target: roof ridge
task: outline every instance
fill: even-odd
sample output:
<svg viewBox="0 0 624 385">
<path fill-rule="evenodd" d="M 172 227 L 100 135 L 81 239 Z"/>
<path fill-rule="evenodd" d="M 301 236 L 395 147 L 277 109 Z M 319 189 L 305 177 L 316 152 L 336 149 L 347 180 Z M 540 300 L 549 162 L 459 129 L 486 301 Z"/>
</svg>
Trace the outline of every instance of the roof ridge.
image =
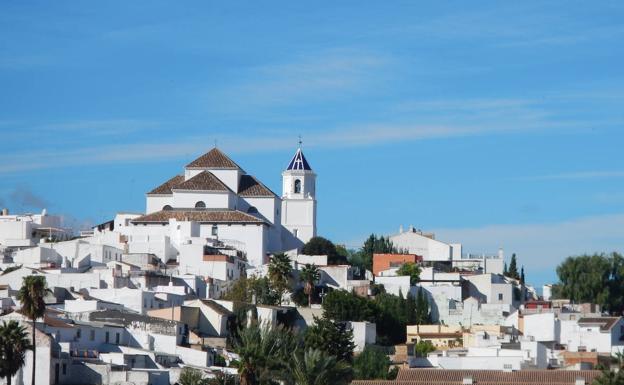
<svg viewBox="0 0 624 385">
<path fill-rule="evenodd" d="M 229 191 L 233 192 L 228 186 L 210 171 L 205 170 L 186 180 L 171 189 L 182 190 L 188 190 L 211 191 Z M 218 188 L 212 188 L 208 185 L 216 182 Z M 207 177 L 209 180 L 202 179 Z M 208 189 L 204 189 L 208 186 Z"/>
<path fill-rule="evenodd" d="M 188 164 L 187 163 L 186 168 L 203 168 L 226 169 L 236 169 L 243 170 L 240 166 L 224 153 L 216 147 L 200 156 Z"/>
</svg>

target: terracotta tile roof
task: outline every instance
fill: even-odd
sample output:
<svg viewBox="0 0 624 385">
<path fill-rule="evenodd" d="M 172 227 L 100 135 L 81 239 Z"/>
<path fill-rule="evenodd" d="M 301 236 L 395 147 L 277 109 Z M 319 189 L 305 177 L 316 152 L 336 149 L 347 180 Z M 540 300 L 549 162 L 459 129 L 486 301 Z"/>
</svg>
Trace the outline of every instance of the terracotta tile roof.
<svg viewBox="0 0 624 385">
<path fill-rule="evenodd" d="M 230 190 L 224 183 L 211 173 L 206 171 L 204 171 L 191 178 L 177 185 L 172 189 L 181 190 L 188 190 L 211 191 L 223 191 L 225 192 Z"/>
<path fill-rule="evenodd" d="M 237 164 L 221 151 L 215 147 L 207 153 L 201 156 L 190 163 L 185 168 L 198 168 L 221 169 L 241 169 Z"/>
<path fill-rule="evenodd" d="M 55 328 L 73 328 L 74 326 L 70 323 L 66 321 L 46 315 L 44 315 L 44 323 L 48 326 Z"/>
<path fill-rule="evenodd" d="M 567 384 L 574 385 L 577 378 L 581 377 L 585 379 L 586 383 L 589 384 L 602 372 L 595 370 L 584 370 L 580 371 L 570 370 L 526 370 L 506 372 L 507 371 L 487 370 L 457 370 L 435 369 L 400 369 L 396 381 L 385 382 L 375 381 L 354 381 L 353 384 L 360 385 L 403 384 L 401 385 L 442 384 L 462 384 L 465 377 L 471 377 L 475 384 L 483 385 L 488 384 L 511 384 L 515 385 L 526 384 L 551 384 L 562 385 Z"/>
<path fill-rule="evenodd" d="M 586 317 L 588 318 L 583 318 L 579 319 L 578 323 L 579 325 L 583 324 L 590 325 L 600 325 L 600 331 L 609 331 L 620 319 L 620 317 L 598 317 L 592 318 Z"/>
<path fill-rule="evenodd" d="M 191 221 L 209 223 L 242 223 L 259 224 L 266 223 L 262 220 L 249 214 L 234 210 L 177 210 L 164 210 L 148 214 L 134 219 L 131 223 L 166 223 L 171 219 L 175 219 L 179 221 L 183 221 L 187 220 Z"/>
<path fill-rule="evenodd" d="M 181 183 L 184 182 L 184 176 L 180 175 L 177 175 L 155 188 L 151 191 L 146 194 L 172 194 L 172 189 Z"/>
<path fill-rule="evenodd" d="M 250 175 L 242 175 L 240 179 L 238 195 L 245 197 L 274 197 L 277 195 L 260 182 L 254 177 Z"/>
</svg>

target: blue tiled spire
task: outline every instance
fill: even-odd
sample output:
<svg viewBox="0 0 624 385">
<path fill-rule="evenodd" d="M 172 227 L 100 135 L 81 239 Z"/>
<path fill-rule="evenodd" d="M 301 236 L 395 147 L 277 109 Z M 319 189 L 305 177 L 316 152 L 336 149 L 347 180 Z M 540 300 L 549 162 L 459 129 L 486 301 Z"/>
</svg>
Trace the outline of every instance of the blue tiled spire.
<svg viewBox="0 0 624 385">
<path fill-rule="evenodd" d="M 290 162 L 287 168 L 287 170 L 311 170 L 311 168 L 302 151 L 301 148 L 298 148 L 294 156 Z"/>
</svg>

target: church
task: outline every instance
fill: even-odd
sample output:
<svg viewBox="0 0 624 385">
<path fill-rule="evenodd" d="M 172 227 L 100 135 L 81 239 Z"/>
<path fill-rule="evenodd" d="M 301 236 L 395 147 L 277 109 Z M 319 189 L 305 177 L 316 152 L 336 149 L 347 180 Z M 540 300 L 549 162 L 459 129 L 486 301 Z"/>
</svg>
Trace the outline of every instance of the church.
<svg viewBox="0 0 624 385">
<path fill-rule="evenodd" d="M 299 146 L 282 175 L 282 193 L 281 198 L 255 177 L 249 174 L 217 147 L 188 163 L 181 174 L 172 177 L 146 194 L 146 215 L 128 217 L 126 222 L 114 227 L 131 238 L 130 246 L 140 252 L 142 243 L 150 245 L 150 251 L 166 259 L 171 257 L 181 245 L 195 239 L 211 239 L 236 248 L 245 254 L 250 265 L 257 266 L 267 263 L 270 254 L 299 248 L 316 234 L 316 176 Z M 153 244 L 155 239 L 164 239 L 162 250 L 154 251 Z"/>
</svg>

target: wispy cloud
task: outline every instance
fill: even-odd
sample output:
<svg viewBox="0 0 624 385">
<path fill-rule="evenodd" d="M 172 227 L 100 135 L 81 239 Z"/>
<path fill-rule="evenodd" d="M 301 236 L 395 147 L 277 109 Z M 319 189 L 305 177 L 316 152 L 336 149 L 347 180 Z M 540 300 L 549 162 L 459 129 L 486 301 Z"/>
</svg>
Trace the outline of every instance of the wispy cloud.
<svg viewBox="0 0 624 385">
<path fill-rule="evenodd" d="M 595 170 L 593 171 L 586 171 L 568 172 L 553 174 L 520 177 L 512 178 L 513 180 L 524 181 L 539 181 L 572 180 L 600 179 L 619 178 L 624 178 L 624 171 L 618 170 Z"/>
<path fill-rule="evenodd" d="M 231 86 L 216 90 L 210 90 L 206 97 L 207 105 L 222 107 L 244 105 L 248 108 L 256 106 L 285 105 L 338 98 L 346 93 L 356 92 L 372 85 L 381 78 L 382 70 L 392 59 L 386 55 L 350 49 L 332 49 L 293 57 L 286 61 L 249 68 L 243 71 L 240 78 L 235 80 Z"/>
<path fill-rule="evenodd" d="M 536 280 L 554 279 L 554 268 L 564 259 L 568 256 L 586 253 L 620 251 L 624 251 L 624 242 L 622 236 L 622 230 L 624 226 L 624 213 L 583 217 L 560 222 L 523 224 L 493 225 L 471 228 L 460 228 L 456 229 L 448 228 L 435 229 L 436 237 L 445 241 L 462 243 L 466 252 L 495 252 L 500 247 L 504 248 L 508 257 L 512 252 L 518 254 L 519 261 Z"/>
</svg>

